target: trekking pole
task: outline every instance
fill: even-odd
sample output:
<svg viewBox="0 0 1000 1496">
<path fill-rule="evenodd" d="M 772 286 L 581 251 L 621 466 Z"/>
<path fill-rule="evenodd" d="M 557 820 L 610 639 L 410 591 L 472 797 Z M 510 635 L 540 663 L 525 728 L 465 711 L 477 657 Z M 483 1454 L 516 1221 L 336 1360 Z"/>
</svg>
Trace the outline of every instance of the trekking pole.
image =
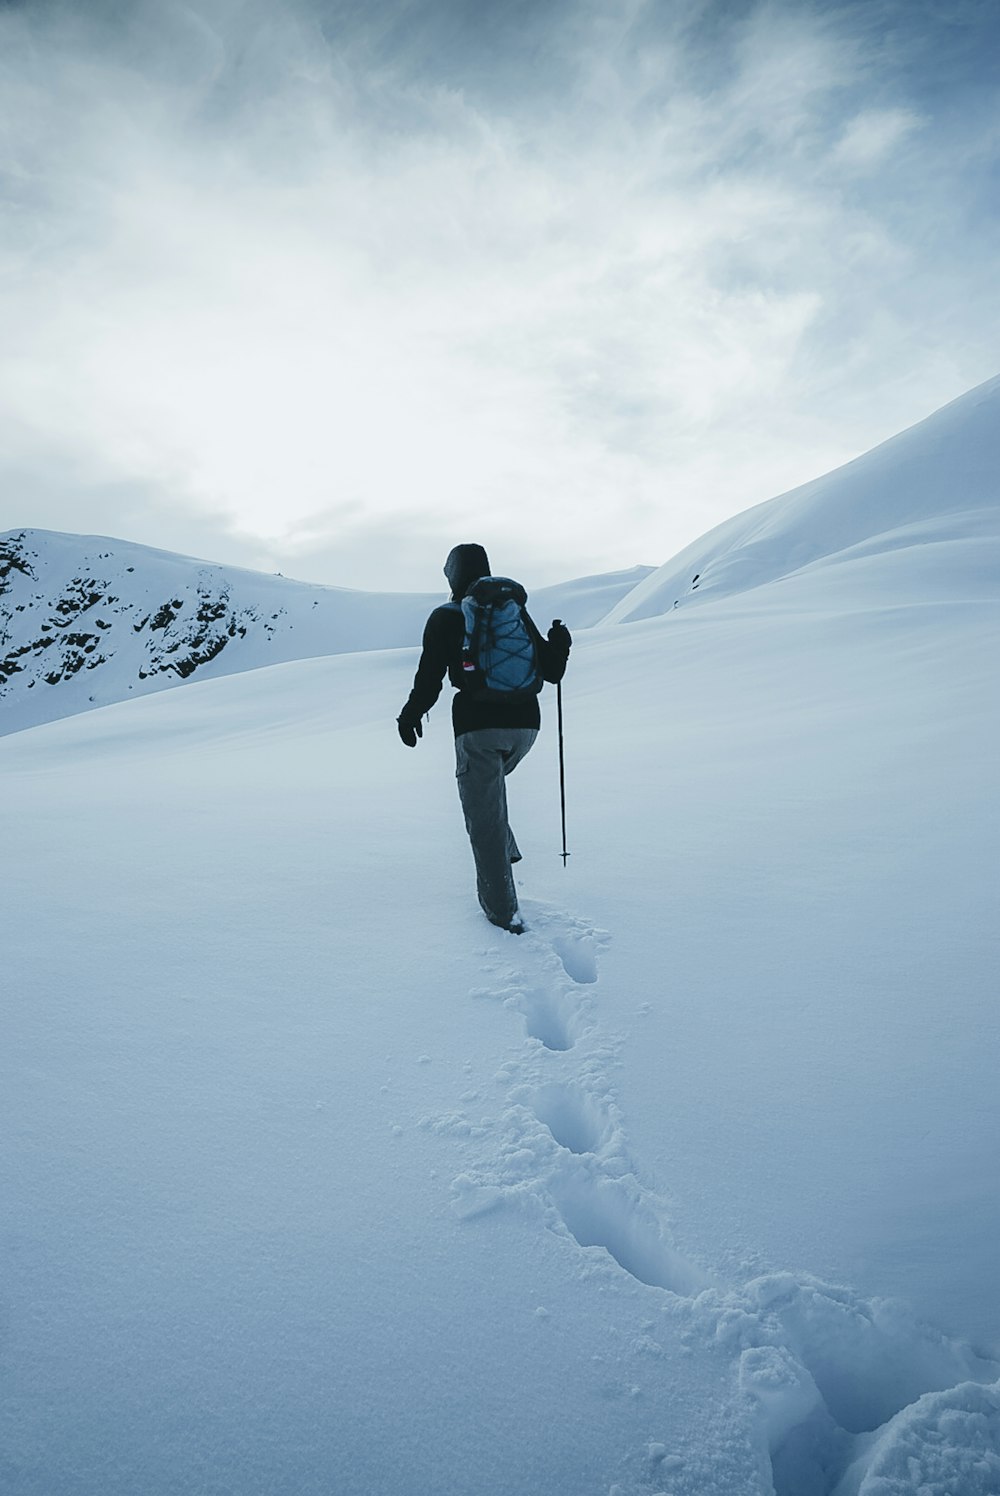
<svg viewBox="0 0 1000 1496">
<path fill-rule="evenodd" d="M 559 752 L 560 795 L 561 809 L 562 847 L 561 854 L 565 869 L 569 853 L 566 846 L 566 812 L 564 746 L 562 695 L 562 685 L 561 680 L 557 684 L 557 709 Z M 562 620 L 555 620 L 556 624 Z"/>
</svg>

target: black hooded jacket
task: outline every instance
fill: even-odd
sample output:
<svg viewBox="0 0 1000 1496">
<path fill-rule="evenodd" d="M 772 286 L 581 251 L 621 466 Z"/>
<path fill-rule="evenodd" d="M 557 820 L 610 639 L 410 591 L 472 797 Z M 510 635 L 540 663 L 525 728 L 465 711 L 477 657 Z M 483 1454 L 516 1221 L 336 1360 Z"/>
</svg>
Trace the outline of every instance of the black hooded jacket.
<svg viewBox="0 0 1000 1496">
<path fill-rule="evenodd" d="M 433 610 L 425 625 L 422 651 L 412 691 L 399 717 L 400 723 L 415 725 L 437 701 L 447 674 L 455 685 L 461 678 L 461 663 L 465 618 L 457 605 L 477 578 L 491 574 L 485 549 L 478 545 L 468 544 L 454 547 L 443 569 L 452 589 L 452 601 Z M 469 694 L 457 689 L 451 706 L 455 736 L 486 728 L 539 728 L 541 721 L 538 695 L 508 700 L 476 700 Z M 525 611 L 525 619 L 535 645 L 537 659 L 543 679 L 554 684 L 563 678 L 569 651 L 546 640 Z"/>
</svg>

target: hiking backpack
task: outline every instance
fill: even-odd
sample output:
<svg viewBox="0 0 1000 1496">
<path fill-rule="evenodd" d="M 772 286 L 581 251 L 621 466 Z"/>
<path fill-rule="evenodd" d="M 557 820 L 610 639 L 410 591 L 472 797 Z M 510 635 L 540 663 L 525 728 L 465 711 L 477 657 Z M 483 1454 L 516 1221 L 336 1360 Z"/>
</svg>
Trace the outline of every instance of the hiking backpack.
<svg viewBox="0 0 1000 1496">
<path fill-rule="evenodd" d="M 459 687 L 482 700 L 511 700 L 537 694 L 543 685 L 534 643 L 524 610 L 528 595 L 521 584 L 508 578 L 486 576 L 474 581 L 460 605 L 465 625 Z"/>
</svg>

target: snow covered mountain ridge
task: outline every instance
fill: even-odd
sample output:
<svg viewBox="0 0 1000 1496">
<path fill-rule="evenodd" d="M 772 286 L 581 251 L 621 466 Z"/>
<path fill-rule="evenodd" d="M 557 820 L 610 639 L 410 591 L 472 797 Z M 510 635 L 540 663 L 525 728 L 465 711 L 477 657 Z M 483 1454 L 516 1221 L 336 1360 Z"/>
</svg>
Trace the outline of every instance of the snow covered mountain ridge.
<svg viewBox="0 0 1000 1496">
<path fill-rule="evenodd" d="M 316 656 L 410 646 L 419 641 L 426 614 L 442 597 L 432 594 L 384 594 L 303 583 L 282 577 L 209 563 L 123 541 L 25 529 L 0 536 L 0 735 L 178 684 Z M 593 624 L 650 572 L 650 567 L 537 590 L 531 601 L 541 616 L 560 613 L 579 629 Z"/>
<path fill-rule="evenodd" d="M 390 594 L 316 585 L 202 561 L 118 540 L 25 529 L 0 535 L 0 735 L 178 684 L 300 659 L 411 646 L 419 641 L 424 619 L 441 594 Z M 574 630 L 650 619 L 708 601 L 727 602 L 770 583 L 784 583 L 850 567 L 859 597 L 876 575 L 872 559 L 896 551 L 899 566 L 909 569 L 915 595 L 950 585 L 946 554 L 996 537 L 1000 520 L 1000 375 L 844 467 L 745 512 L 717 527 L 660 568 L 641 567 L 537 590 L 530 601 L 539 619 L 561 615 Z M 990 552 L 983 546 L 978 571 L 989 593 Z M 962 563 L 965 586 L 978 570 L 967 556 Z"/>
<path fill-rule="evenodd" d="M 659 616 L 673 609 L 736 597 L 769 583 L 866 560 L 893 551 L 918 550 L 926 544 L 995 533 L 1000 499 L 1000 375 L 964 395 L 921 422 L 837 470 L 735 516 L 696 541 L 626 594 L 608 615 L 607 623 L 629 622 Z"/>
</svg>

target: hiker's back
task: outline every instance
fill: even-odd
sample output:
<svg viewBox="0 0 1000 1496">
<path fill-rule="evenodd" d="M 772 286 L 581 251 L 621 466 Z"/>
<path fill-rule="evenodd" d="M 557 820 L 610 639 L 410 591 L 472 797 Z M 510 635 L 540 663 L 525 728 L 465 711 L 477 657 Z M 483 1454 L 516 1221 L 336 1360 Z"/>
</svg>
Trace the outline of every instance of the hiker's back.
<svg viewBox="0 0 1000 1496">
<path fill-rule="evenodd" d="M 525 611 L 527 595 L 522 585 L 511 578 L 484 576 L 473 583 L 460 603 L 453 604 L 461 611 L 464 626 L 461 659 L 449 672 L 452 683 L 473 700 L 512 703 L 539 694 L 543 683 L 536 644 L 537 631 L 531 627 Z"/>
</svg>

